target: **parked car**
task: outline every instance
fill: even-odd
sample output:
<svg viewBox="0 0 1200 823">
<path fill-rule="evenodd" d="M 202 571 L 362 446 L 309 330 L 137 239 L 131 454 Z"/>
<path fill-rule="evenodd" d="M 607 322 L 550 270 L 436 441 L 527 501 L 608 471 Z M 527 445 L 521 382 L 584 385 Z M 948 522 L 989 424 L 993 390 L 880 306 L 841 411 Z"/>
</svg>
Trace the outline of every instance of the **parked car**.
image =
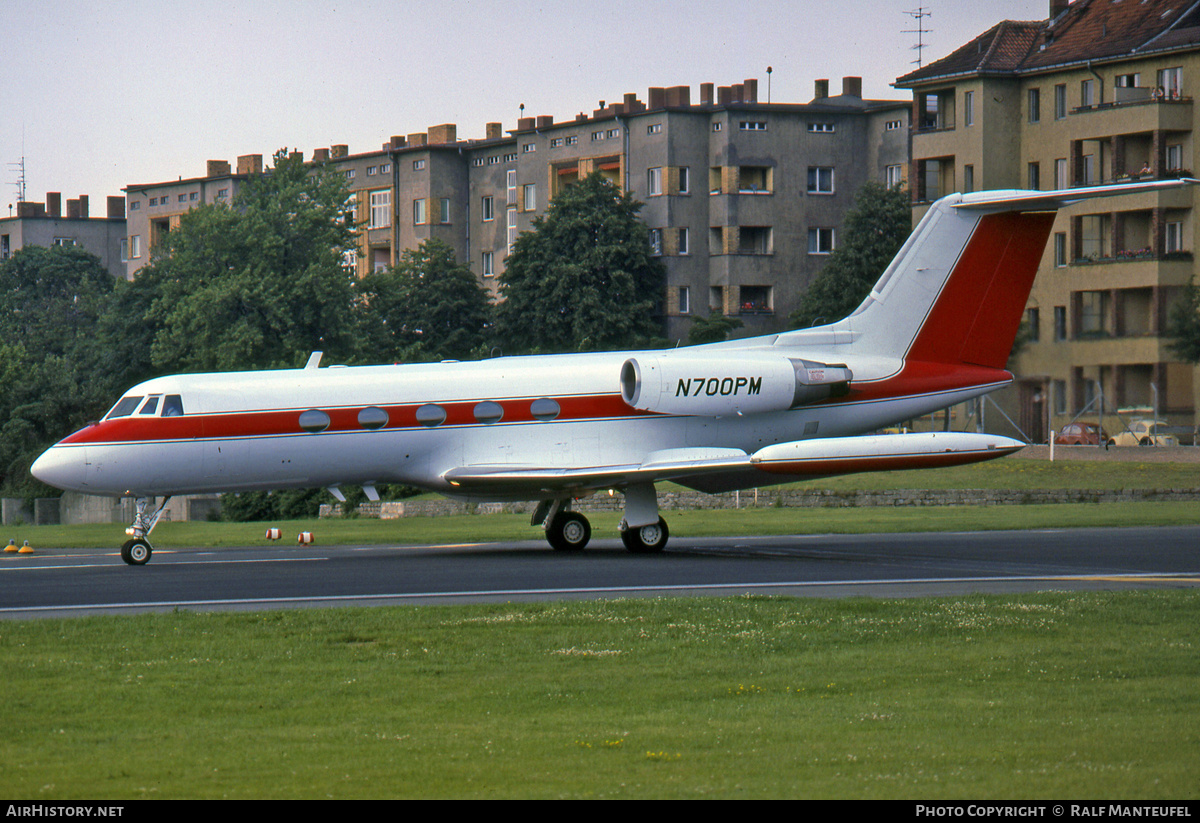
<svg viewBox="0 0 1200 823">
<path fill-rule="evenodd" d="M 1169 425 L 1163 420 L 1148 418 L 1139 418 L 1130 422 L 1127 431 L 1122 431 L 1107 441 L 1108 445 L 1123 446 L 1132 446 L 1136 445 L 1149 446 L 1179 446 L 1179 439 L 1171 434 L 1159 433 Z"/>
<path fill-rule="evenodd" d="M 1079 445 L 1098 446 L 1109 439 L 1107 433 L 1097 424 L 1085 422 L 1077 422 L 1065 425 L 1054 441 L 1059 445 Z"/>
</svg>

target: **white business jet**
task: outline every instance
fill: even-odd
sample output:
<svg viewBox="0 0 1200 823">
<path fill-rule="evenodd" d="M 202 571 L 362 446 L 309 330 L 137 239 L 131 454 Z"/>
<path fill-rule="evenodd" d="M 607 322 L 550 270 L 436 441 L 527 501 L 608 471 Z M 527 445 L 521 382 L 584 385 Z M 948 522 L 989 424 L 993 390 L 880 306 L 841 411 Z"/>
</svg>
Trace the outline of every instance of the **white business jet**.
<svg viewBox="0 0 1200 823">
<path fill-rule="evenodd" d="M 632 552 L 659 552 L 668 542 L 668 526 L 659 513 L 655 484 L 666 480 L 711 493 L 857 472 L 959 465 L 1012 454 L 1025 444 L 1007 437 L 965 431 L 877 435 L 873 431 L 975 398 L 1012 382 L 1006 364 L 1057 209 L 1076 200 L 1181 185 L 1172 181 L 1047 192 L 997 191 L 950 195 L 934 203 L 862 304 L 848 317 L 831 325 L 675 350 L 509 357 L 474 362 L 321 368 L 317 352 L 303 369 L 163 376 L 133 387 L 103 418 L 53 445 L 31 466 L 34 477 L 64 490 L 137 498 L 137 514 L 121 553 L 126 564 L 144 565 L 152 554 L 148 537 L 164 508 L 150 511 L 152 498 L 193 493 L 324 487 L 340 498 L 340 485 L 361 485 L 373 500 L 377 483 L 400 483 L 472 501 L 539 500 L 532 519 L 558 551 L 582 550 L 591 537 L 590 524 L 571 502 L 608 489 L 624 495 L 623 544 Z"/>
</svg>

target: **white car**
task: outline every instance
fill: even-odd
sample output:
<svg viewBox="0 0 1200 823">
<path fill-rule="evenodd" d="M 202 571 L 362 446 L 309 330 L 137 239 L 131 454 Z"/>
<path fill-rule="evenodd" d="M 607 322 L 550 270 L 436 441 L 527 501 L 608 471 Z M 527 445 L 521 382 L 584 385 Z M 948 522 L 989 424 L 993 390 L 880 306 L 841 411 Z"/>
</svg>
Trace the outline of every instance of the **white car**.
<svg viewBox="0 0 1200 823">
<path fill-rule="evenodd" d="M 1130 422 L 1127 430 L 1119 433 L 1107 441 L 1109 446 L 1133 446 L 1137 445 L 1148 446 L 1178 446 L 1179 442 L 1175 435 L 1159 433 L 1167 427 L 1166 421 L 1149 418 L 1139 418 Z"/>
</svg>

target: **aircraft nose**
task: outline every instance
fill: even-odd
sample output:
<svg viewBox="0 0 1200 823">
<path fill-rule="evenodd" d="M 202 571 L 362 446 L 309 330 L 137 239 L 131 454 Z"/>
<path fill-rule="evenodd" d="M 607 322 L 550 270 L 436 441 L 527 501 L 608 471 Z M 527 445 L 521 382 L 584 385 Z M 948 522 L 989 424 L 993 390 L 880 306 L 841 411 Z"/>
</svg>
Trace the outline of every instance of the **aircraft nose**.
<svg viewBox="0 0 1200 823">
<path fill-rule="evenodd" d="M 82 449 L 53 446 L 36 459 L 30 470 L 32 475 L 40 481 L 59 489 L 81 491 L 85 490 L 84 482 L 85 464 L 84 454 Z"/>
</svg>

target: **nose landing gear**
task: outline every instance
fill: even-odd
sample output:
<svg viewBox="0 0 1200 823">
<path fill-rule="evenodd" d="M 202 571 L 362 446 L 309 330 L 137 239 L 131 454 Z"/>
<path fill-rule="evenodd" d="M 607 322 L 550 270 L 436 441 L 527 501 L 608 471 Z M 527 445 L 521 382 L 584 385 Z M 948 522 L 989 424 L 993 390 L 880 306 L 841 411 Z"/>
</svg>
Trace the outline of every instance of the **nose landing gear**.
<svg viewBox="0 0 1200 823">
<path fill-rule="evenodd" d="M 136 515 L 133 523 L 125 532 L 133 538 L 124 543 L 121 549 L 121 558 L 128 565 L 146 565 L 152 554 L 152 547 L 147 538 L 161 517 L 171 497 L 167 496 L 153 513 L 147 513 L 151 498 L 136 498 Z"/>
</svg>

